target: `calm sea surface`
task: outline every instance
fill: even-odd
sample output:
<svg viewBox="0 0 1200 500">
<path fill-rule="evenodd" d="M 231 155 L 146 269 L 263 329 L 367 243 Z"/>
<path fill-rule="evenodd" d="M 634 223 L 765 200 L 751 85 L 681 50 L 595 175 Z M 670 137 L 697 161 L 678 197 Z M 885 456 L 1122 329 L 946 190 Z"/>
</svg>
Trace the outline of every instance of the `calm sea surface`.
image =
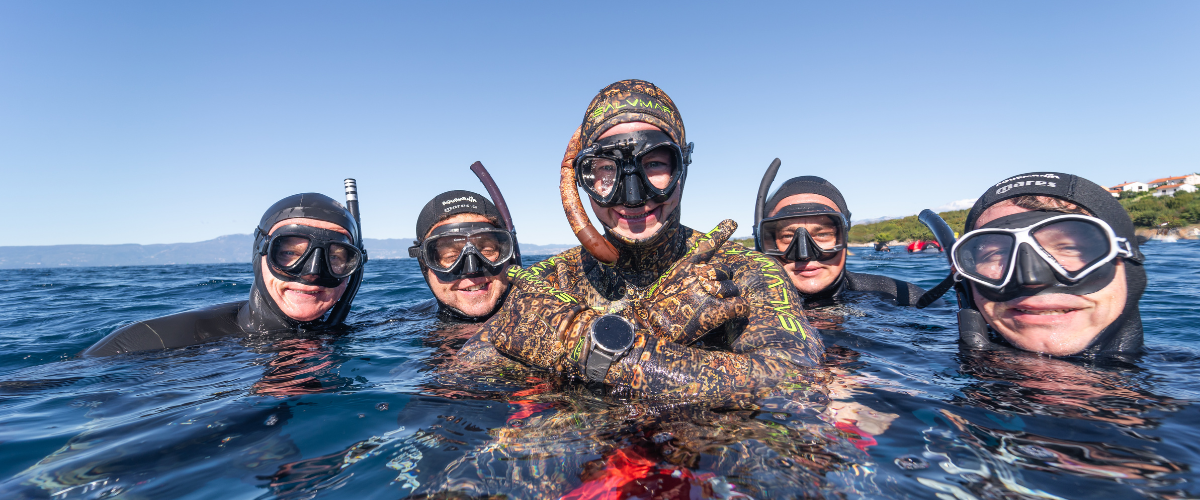
<svg viewBox="0 0 1200 500">
<path fill-rule="evenodd" d="M 489 373 L 462 387 L 446 387 L 431 374 L 470 332 L 440 330 L 430 312 L 411 309 L 430 296 L 413 260 L 370 261 L 347 334 L 262 340 L 230 339 L 186 349 L 85 360 L 74 355 L 123 324 L 247 296 L 252 279 L 250 264 L 0 271 L 0 422 L 0 498 L 425 498 L 451 486 L 471 497 L 605 499 L 628 498 L 1010 498 L 1200 498 L 1196 469 L 1200 464 L 1200 242 L 1147 243 L 1149 288 L 1141 303 L 1149 352 L 1135 365 L 1097 367 L 1028 355 L 959 352 L 952 302 L 921 311 L 894 307 L 862 298 L 812 320 L 824 329 L 833 398 L 756 412 L 622 401 L 523 374 Z M 861 248 L 850 260 L 851 270 L 889 275 L 932 288 L 947 272 L 942 255 L 877 254 Z"/>
</svg>

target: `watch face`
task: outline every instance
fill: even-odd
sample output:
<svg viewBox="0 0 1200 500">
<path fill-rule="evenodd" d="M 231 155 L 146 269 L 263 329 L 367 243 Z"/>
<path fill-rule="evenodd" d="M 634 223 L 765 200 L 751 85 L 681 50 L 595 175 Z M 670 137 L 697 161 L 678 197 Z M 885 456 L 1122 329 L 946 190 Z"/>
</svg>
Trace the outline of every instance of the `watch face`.
<svg viewBox="0 0 1200 500">
<path fill-rule="evenodd" d="M 593 341 L 605 350 L 615 352 L 621 352 L 631 347 L 634 339 L 634 332 L 631 324 L 619 316 L 607 315 L 597 319 L 593 326 Z"/>
</svg>

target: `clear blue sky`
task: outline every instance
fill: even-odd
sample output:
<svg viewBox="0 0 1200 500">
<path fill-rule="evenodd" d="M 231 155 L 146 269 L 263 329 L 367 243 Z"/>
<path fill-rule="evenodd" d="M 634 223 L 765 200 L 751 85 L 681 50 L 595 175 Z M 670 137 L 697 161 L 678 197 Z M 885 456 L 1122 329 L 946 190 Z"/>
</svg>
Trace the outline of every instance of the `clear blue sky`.
<svg viewBox="0 0 1200 500">
<path fill-rule="evenodd" d="M 696 152 L 683 203 L 683 222 L 706 230 L 725 217 L 742 223 L 738 234 L 749 234 L 755 189 L 769 160 L 782 157 L 780 180 L 803 174 L 822 175 L 841 188 L 856 219 L 908 214 L 975 196 L 1005 176 L 1035 170 L 1059 170 L 1108 184 L 1200 171 L 1200 2 L 935 2 L 630 3 L 570 2 L 526 3 L 5 1 L 0 6 L 0 180 L 7 224 L 0 245 L 184 242 L 251 231 L 264 209 L 282 196 L 313 190 L 340 198 L 343 177 L 359 179 L 365 234 L 377 238 L 412 237 L 418 209 L 437 192 L 458 188 L 484 191 L 467 167 L 480 159 L 492 172 L 509 200 L 523 242 L 572 243 L 557 193 L 558 160 L 594 92 L 618 78 L 641 78 L 657 83 L 678 103 Z"/>
</svg>

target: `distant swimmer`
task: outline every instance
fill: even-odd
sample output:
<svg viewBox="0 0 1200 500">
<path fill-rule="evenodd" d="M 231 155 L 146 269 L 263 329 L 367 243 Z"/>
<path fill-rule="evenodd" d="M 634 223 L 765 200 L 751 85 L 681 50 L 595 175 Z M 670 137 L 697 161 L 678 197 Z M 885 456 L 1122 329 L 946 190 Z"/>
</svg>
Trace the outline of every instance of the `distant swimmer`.
<svg viewBox="0 0 1200 500">
<path fill-rule="evenodd" d="M 974 348 L 1005 346 L 1057 356 L 1132 355 L 1142 351 L 1143 335 L 1138 303 L 1148 281 L 1133 224 L 1127 212 L 1105 189 L 1081 177 L 1062 173 L 1036 172 L 1008 178 L 989 188 L 969 212 L 964 226 L 968 232 L 952 246 L 951 257 L 960 298 L 959 327 L 963 343 Z"/>
<path fill-rule="evenodd" d="M 926 290 L 910 283 L 883 276 L 846 271 L 848 233 L 851 225 L 851 214 L 840 191 L 825 179 L 815 176 L 801 176 L 785 181 L 771 197 L 766 196 L 779 163 L 772 163 L 760 187 L 756 217 L 755 248 L 778 260 L 803 297 L 807 308 L 829 305 L 848 292 L 871 292 L 902 306 L 914 306 Z"/>
<path fill-rule="evenodd" d="M 256 229 L 252 257 L 255 280 L 248 301 L 227 303 L 139 322 L 118 329 L 81 353 L 85 356 L 104 356 L 137 351 L 155 350 L 195 345 L 223 337 L 262 333 L 330 330 L 342 326 L 360 283 L 367 256 L 362 244 L 361 231 L 356 214 L 331 198 L 318 193 L 302 193 L 282 199 L 267 210 Z M 349 179 L 347 183 L 348 204 L 357 213 L 357 196 Z"/>
<path fill-rule="evenodd" d="M 505 275 L 511 265 L 519 264 L 519 251 L 514 234 L 507 227 L 502 211 L 486 197 L 470 191 L 456 190 L 439 194 L 427 203 L 420 213 L 416 225 L 418 238 L 410 249 L 410 256 L 417 259 L 424 278 L 433 293 L 440 319 L 454 323 L 477 323 L 487 320 L 499 309 L 509 291 L 509 283 Z"/>
</svg>

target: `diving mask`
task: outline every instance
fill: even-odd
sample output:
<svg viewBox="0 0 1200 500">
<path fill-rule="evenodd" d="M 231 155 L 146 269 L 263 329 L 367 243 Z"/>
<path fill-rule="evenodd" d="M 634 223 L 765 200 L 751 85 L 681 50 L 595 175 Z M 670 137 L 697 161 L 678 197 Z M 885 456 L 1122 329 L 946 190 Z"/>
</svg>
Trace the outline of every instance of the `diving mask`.
<svg viewBox="0 0 1200 500">
<path fill-rule="evenodd" d="M 357 270 L 364 260 L 362 252 L 354 245 L 350 237 L 340 232 L 303 225 L 293 224 L 281 227 L 259 242 L 256 253 L 267 257 L 266 261 L 273 275 L 282 281 L 299 282 L 330 288 L 336 287 Z M 316 279 L 305 279 L 314 275 Z"/>
<path fill-rule="evenodd" d="M 761 239 L 762 251 L 767 255 L 782 257 L 790 261 L 822 261 L 834 258 L 846 247 L 846 238 L 849 224 L 844 215 L 828 206 L 817 203 L 802 203 L 783 207 L 775 216 L 764 219 L 760 224 L 758 232 Z"/>
<path fill-rule="evenodd" d="M 599 206 L 606 207 L 621 205 L 636 207 L 652 200 L 660 203 L 666 201 L 686 176 L 686 168 L 691 160 L 692 143 L 681 149 L 666 133 L 656 130 L 643 130 L 624 134 L 618 134 L 597 140 L 593 145 L 580 151 L 575 158 L 576 181 Z"/>
<path fill-rule="evenodd" d="M 422 241 L 414 243 L 409 250 L 410 257 L 418 258 L 442 280 L 451 281 L 474 275 L 493 276 L 502 272 L 506 264 L 514 260 L 515 250 L 515 240 L 511 232 L 496 227 L 487 222 L 466 222 L 462 223 L 447 224 L 434 228 L 429 236 Z"/>
<path fill-rule="evenodd" d="M 1032 211 L 1002 217 L 966 234 L 956 242 L 951 252 L 951 258 L 958 275 L 977 284 L 976 289 L 984 298 L 998 303 L 1016 298 L 1048 293 L 1083 295 L 1094 293 L 1108 286 L 1116 275 L 1114 261 L 1117 257 L 1128 258 L 1134 256 L 1129 240 L 1117 236 L 1110 225 L 1101 219 L 1081 214 L 1064 214 L 1060 212 Z"/>
</svg>

